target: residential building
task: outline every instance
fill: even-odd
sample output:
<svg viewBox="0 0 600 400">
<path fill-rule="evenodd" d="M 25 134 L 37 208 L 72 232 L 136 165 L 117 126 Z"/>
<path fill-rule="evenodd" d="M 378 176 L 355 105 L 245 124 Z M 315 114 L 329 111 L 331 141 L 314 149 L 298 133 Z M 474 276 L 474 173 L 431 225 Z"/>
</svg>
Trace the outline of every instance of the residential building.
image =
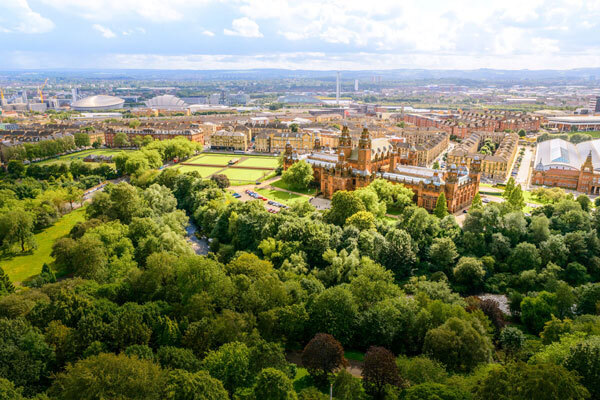
<svg viewBox="0 0 600 400">
<path fill-rule="evenodd" d="M 247 137 L 244 133 L 239 132 L 235 132 L 224 130 L 220 130 L 210 135 L 210 145 L 211 149 L 220 150 L 228 150 L 247 151 L 248 146 L 248 142 Z"/>
</svg>

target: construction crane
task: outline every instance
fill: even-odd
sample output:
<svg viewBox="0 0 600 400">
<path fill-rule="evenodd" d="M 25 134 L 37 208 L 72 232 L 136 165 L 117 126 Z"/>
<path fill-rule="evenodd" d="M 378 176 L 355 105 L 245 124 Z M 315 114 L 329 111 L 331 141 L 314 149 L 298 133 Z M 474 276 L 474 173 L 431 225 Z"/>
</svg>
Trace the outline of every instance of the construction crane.
<svg viewBox="0 0 600 400">
<path fill-rule="evenodd" d="M 45 103 L 44 102 L 43 90 L 47 83 L 48 82 L 48 78 L 47 78 L 41 87 L 42 88 L 38 87 L 38 92 L 41 102 L 41 103 Z"/>
</svg>

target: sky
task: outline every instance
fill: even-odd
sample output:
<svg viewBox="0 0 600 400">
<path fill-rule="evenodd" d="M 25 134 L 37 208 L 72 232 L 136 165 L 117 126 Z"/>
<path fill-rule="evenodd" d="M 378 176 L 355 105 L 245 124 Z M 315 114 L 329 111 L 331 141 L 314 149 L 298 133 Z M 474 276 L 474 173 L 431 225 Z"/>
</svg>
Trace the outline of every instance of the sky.
<svg viewBox="0 0 600 400">
<path fill-rule="evenodd" d="M 92 68 L 97 69 L 133 68 L 138 69 L 239 69 L 272 68 L 326 70 L 366 70 L 409 68 L 442 69 L 563 69 L 600 67 L 600 0 L 294 0 L 0 0 L 0 69 Z"/>
</svg>

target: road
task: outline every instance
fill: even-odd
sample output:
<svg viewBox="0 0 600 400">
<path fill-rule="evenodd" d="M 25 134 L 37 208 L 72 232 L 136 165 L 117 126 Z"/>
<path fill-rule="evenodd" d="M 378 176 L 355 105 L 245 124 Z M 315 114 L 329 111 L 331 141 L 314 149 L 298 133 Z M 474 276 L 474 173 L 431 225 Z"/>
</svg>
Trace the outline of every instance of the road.
<svg viewBox="0 0 600 400">
<path fill-rule="evenodd" d="M 533 150 L 530 146 L 525 146 L 525 152 L 522 159 L 517 175 L 515 179 L 516 183 L 521 184 L 523 189 L 528 189 L 529 175 L 531 168 L 531 164 L 533 156 Z"/>
</svg>

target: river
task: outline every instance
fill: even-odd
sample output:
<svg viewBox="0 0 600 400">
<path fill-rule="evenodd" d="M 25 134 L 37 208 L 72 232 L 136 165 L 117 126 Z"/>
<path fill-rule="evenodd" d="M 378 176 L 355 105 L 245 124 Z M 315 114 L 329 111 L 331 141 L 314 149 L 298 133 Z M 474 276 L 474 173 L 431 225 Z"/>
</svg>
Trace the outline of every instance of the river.
<svg viewBox="0 0 600 400">
<path fill-rule="evenodd" d="M 197 230 L 197 226 L 190 220 L 188 226 L 186 227 L 187 239 L 190 243 L 193 250 L 199 255 L 207 255 L 209 251 L 209 247 L 208 242 L 206 238 L 199 239 L 196 235 Z"/>
</svg>

